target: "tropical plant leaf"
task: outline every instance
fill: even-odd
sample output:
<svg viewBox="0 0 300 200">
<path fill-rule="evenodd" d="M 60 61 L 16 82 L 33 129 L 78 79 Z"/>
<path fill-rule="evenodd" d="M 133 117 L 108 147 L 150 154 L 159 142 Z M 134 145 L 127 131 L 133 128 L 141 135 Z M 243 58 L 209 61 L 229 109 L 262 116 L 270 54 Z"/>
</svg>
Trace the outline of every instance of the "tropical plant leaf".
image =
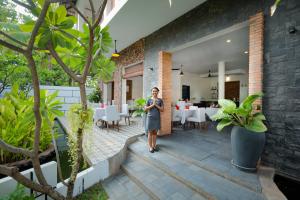
<svg viewBox="0 0 300 200">
<path fill-rule="evenodd" d="M 232 101 L 227 99 L 220 99 L 219 101 L 218 99 L 218 104 L 220 105 L 222 110 L 226 113 L 233 113 L 235 108 L 236 108 L 236 104 Z"/>
<path fill-rule="evenodd" d="M 259 120 L 266 120 L 265 116 L 261 113 L 255 113 L 253 116 L 254 119 Z"/>
<path fill-rule="evenodd" d="M 230 125 L 231 123 L 232 125 L 232 120 L 228 119 L 223 119 L 218 123 L 217 128 L 217 130 L 220 131 L 225 127 Z"/>
<path fill-rule="evenodd" d="M 241 103 L 239 107 L 247 110 L 252 110 L 252 103 L 259 98 L 262 97 L 263 94 L 261 93 L 257 93 L 249 96 Z"/>
<path fill-rule="evenodd" d="M 250 123 L 245 125 L 245 128 L 251 131 L 256 132 L 264 132 L 268 129 L 267 128 L 262 121 L 263 120 L 253 119 Z"/>
</svg>

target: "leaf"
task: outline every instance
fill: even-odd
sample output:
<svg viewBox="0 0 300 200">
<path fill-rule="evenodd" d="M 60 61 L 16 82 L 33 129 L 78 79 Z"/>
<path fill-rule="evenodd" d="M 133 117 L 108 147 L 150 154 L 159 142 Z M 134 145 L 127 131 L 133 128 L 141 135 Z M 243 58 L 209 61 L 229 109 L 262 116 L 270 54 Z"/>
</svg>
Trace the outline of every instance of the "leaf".
<svg viewBox="0 0 300 200">
<path fill-rule="evenodd" d="M 236 105 L 233 101 L 226 99 L 222 99 L 218 100 L 219 105 L 220 105 L 222 110 L 226 113 L 230 114 L 233 113 L 236 107 Z"/>
<path fill-rule="evenodd" d="M 253 115 L 253 119 L 254 118 L 257 120 L 266 120 L 265 116 L 261 113 L 256 113 Z"/>
<path fill-rule="evenodd" d="M 35 25 L 35 21 L 30 21 L 26 22 L 26 23 L 19 26 L 22 31 L 27 32 L 32 32 L 33 29 Z"/>
<path fill-rule="evenodd" d="M 50 41 L 51 37 L 51 32 L 43 32 L 38 42 L 38 47 L 43 48 L 45 48 L 48 42 Z"/>
<path fill-rule="evenodd" d="M 256 132 L 263 132 L 267 131 L 267 128 L 262 121 L 263 120 L 253 119 L 250 123 L 245 125 L 245 128 L 251 131 Z"/>
<path fill-rule="evenodd" d="M 56 9 L 57 19 L 58 17 L 57 22 L 58 24 L 62 22 L 65 18 L 67 14 L 67 10 L 66 10 L 65 6 L 60 6 Z"/>
<path fill-rule="evenodd" d="M 223 119 L 218 123 L 217 128 L 217 130 L 220 131 L 225 127 L 231 124 L 232 124 L 232 120 L 224 119 Z"/>
<path fill-rule="evenodd" d="M 219 109 L 217 113 L 211 117 L 212 120 L 216 120 L 227 119 L 231 119 L 231 116 L 228 114 L 224 113 L 222 109 Z"/>
<path fill-rule="evenodd" d="M 259 98 L 263 96 L 263 93 L 257 93 L 249 96 L 243 101 L 239 107 L 242 108 L 243 108 L 247 110 L 252 110 L 252 103 Z"/>
<path fill-rule="evenodd" d="M 74 24 L 73 20 L 69 19 L 67 19 L 65 20 L 58 25 L 59 28 L 64 29 L 69 29 L 73 27 L 74 25 Z"/>
</svg>

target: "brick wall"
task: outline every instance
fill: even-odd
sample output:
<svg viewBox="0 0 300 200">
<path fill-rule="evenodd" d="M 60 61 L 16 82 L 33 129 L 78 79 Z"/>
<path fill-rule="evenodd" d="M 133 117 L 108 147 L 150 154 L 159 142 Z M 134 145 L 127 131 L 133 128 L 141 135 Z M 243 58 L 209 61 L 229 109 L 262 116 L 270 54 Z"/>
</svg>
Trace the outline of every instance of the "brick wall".
<svg viewBox="0 0 300 200">
<path fill-rule="evenodd" d="M 260 12 L 255 15 L 250 17 L 249 24 L 249 82 L 248 80 L 249 85 L 248 90 L 249 95 L 258 92 L 262 92 L 262 88 L 263 66 L 263 44 L 264 22 L 264 16 L 262 12 Z M 258 109 L 259 107 L 258 106 L 262 107 L 261 106 L 262 102 L 261 100 L 257 100 L 254 104 L 254 109 Z"/>
<path fill-rule="evenodd" d="M 268 129 L 265 150 L 262 159 L 263 164 L 275 167 L 277 172 L 300 180 L 300 68 L 300 39 L 299 35 L 300 29 L 300 0 L 285 0 L 281 2 L 274 16 L 270 18 L 270 7 L 276 0 L 246 0 L 242 1 L 234 0 L 209 0 L 153 33 L 145 38 L 145 57 L 144 66 L 154 67 L 153 71 L 144 70 L 144 86 L 144 96 L 150 96 L 150 88 L 157 85 L 159 80 L 158 68 L 159 52 L 169 50 L 185 43 L 190 42 L 236 24 L 249 20 L 249 23 L 264 24 L 263 34 L 254 31 L 254 35 L 260 35 L 264 38 L 262 48 L 258 50 L 263 52 L 263 57 L 259 57 L 260 53 L 256 58 L 259 62 L 263 59 L 262 65 L 260 63 L 252 62 L 248 63 L 253 66 L 261 66 L 263 67 L 258 69 L 263 71 L 262 77 L 253 72 L 249 72 L 258 80 L 262 78 L 262 87 L 264 93 L 263 102 L 263 111 L 267 118 L 267 123 Z M 298 31 L 294 34 L 288 34 L 288 26 L 295 26 Z M 253 82 L 250 93 L 261 89 L 260 85 L 256 87 Z M 263 12 L 264 19 L 263 23 L 259 22 L 261 14 L 256 14 Z M 251 56 L 255 56 L 255 52 L 250 52 Z M 259 45 L 254 43 L 249 45 Z"/>
</svg>

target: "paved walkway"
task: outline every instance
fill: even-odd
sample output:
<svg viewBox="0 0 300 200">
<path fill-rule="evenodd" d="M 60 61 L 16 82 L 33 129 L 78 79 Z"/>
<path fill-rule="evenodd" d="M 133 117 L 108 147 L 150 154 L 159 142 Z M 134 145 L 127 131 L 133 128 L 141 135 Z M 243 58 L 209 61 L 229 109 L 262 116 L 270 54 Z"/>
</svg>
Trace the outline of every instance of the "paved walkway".
<svg viewBox="0 0 300 200">
<path fill-rule="evenodd" d="M 130 126 L 125 124 L 124 120 L 120 121 L 120 127 L 119 132 L 117 129 L 113 129 L 101 128 L 95 125 L 89 133 L 85 133 L 83 143 L 83 149 L 85 157 L 90 165 L 95 165 L 102 161 L 106 160 L 112 157 L 122 150 L 129 139 L 143 134 L 143 129 L 140 123 L 134 119 L 131 119 L 131 123 Z M 68 125 L 67 121 L 65 117 L 59 119 L 63 126 L 68 129 Z"/>
<path fill-rule="evenodd" d="M 254 173 L 249 173 L 241 171 L 232 166 L 230 162 L 231 158 L 229 129 L 225 129 L 222 133 L 217 132 L 214 127 L 210 127 L 207 131 L 197 129 L 185 130 L 179 129 L 175 130 L 170 136 L 159 137 L 157 142 L 161 150 L 152 154 L 148 152 L 147 144 L 147 140 L 145 136 L 140 136 L 137 142 L 135 142 L 128 147 L 128 152 L 126 161 L 122 164 L 120 172 L 117 175 L 106 180 L 103 184 L 111 200 L 126 199 L 199 199 L 261 200 L 265 198 L 263 194 L 258 174 Z"/>
</svg>

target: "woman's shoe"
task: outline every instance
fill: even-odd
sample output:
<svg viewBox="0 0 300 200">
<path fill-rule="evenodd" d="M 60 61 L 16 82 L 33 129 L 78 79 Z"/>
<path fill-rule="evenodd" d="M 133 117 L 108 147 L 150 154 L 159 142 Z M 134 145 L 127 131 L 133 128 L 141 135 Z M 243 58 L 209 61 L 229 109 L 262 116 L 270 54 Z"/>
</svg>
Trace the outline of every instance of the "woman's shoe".
<svg viewBox="0 0 300 200">
<path fill-rule="evenodd" d="M 155 150 L 152 148 L 153 149 L 149 149 L 149 151 L 150 153 L 154 153 Z"/>
<path fill-rule="evenodd" d="M 157 152 L 159 151 L 159 147 L 157 146 L 156 146 L 152 149 Z"/>
</svg>

